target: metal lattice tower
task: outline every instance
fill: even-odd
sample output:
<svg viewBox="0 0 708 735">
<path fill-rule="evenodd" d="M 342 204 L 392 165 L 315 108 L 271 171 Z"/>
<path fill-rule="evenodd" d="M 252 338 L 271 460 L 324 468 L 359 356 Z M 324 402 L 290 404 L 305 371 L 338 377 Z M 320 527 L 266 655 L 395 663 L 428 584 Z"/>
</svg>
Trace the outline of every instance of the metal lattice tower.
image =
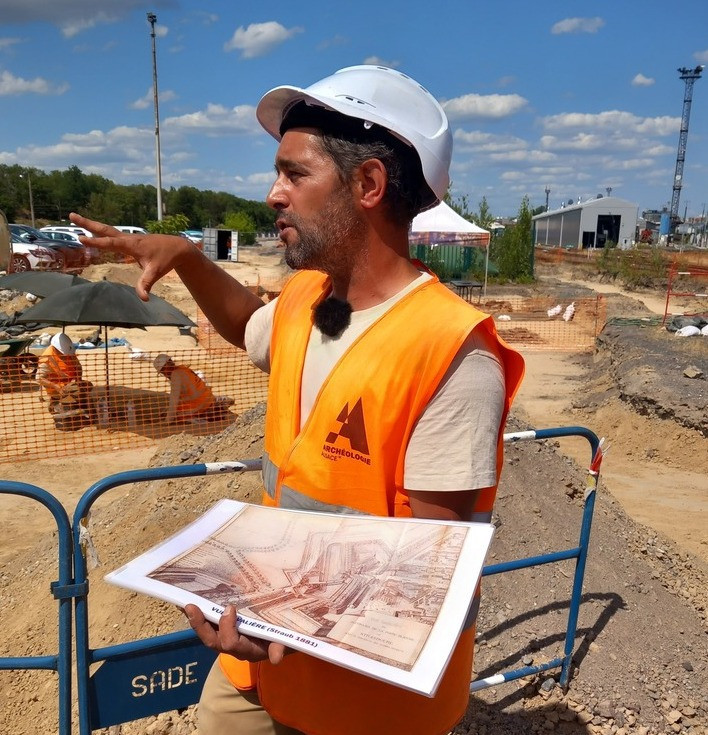
<svg viewBox="0 0 708 735">
<path fill-rule="evenodd" d="M 681 79 L 685 81 L 685 91 L 675 171 L 670 214 L 672 225 L 678 221 L 678 214 L 680 195 L 682 184 L 686 148 L 693 91 L 695 80 L 699 79 L 704 68 L 703 64 L 691 69 L 683 67 L 678 69 Z"/>
</svg>

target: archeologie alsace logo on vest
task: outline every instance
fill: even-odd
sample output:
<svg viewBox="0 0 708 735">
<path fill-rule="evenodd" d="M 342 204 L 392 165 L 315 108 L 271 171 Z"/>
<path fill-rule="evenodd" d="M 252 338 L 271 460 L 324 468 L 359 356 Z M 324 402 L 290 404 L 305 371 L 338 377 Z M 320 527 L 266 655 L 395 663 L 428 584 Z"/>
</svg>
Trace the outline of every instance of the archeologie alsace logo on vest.
<svg viewBox="0 0 708 735">
<path fill-rule="evenodd" d="M 345 404 L 336 419 L 339 426 L 337 430 L 330 431 L 325 440 L 322 451 L 322 456 L 333 461 L 343 458 L 352 459 L 370 465 L 371 461 L 366 433 L 361 397 L 350 411 L 349 402 Z"/>
</svg>

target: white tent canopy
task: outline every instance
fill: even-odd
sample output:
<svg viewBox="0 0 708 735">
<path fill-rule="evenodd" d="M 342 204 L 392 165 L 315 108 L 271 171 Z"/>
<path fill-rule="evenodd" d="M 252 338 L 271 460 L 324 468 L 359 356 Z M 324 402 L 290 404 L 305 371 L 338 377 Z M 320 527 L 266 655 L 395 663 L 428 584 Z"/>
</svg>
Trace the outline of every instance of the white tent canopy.
<svg viewBox="0 0 708 735">
<path fill-rule="evenodd" d="M 479 235 L 481 240 L 486 236 L 485 246 L 489 239 L 489 232 L 464 218 L 456 212 L 442 200 L 438 205 L 417 215 L 412 221 L 411 234 L 432 232 L 464 235 L 469 234 Z M 465 237 L 458 238 L 464 241 Z"/>
<path fill-rule="evenodd" d="M 465 247 L 482 247 L 486 249 L 485 259 L 484 292 L 486 296 L 489 256 L 490 232 L 469 221 L 457 213 L 442 200 L 438 205 L 417 215 L 413 220 L 409 234 L 409 244 L 426 244 L 432 246 L 440 244 L 450 244 Z"/>
</svg>

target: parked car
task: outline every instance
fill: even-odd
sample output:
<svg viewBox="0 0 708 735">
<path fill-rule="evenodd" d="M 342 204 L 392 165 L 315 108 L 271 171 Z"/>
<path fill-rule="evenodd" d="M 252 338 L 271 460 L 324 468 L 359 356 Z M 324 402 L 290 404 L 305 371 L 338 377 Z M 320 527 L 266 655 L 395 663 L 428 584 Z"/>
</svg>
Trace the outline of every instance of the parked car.
<svg viewBox="0 0 708 735">
<path fill-rule="evenodd" d="M 39 232 L 45 233 L 48 232 L 67 232 L 78 236 L 93 237 L 93 234 L 89 231 L 75 225 L 48 225 L 39 229 Z"/>
<path fill-rule="evenodd" d="M 100 252 L 98 248 L 84 245 L 79 241 L 79 235 L 70 232 L 58 231 L 49 231 L 43 229 L 39 231 L 48 239 L 65 243 L 71 243 L 73 247 L 79 246 L 83 248 L 85 252 L 84 257 L 84 267 L 94 263 L 100 262 Z"/>
<path fill-rule="evenodd" d="M 27 225 L 15 224 L 9 224 L 11 233 L 21 240 L 29 244 L 36 244 L 46 248 L 53 252 L 61 270 L 78 273 L 89 264 L 90 258 L 84 246 L 79 242 L 71 242 L 63 240 L 55 240 L 48 237 L 49 233 L 43 233 Z"/>
<path fill-rule="evenodd" d="M 200 230 L 186 230 L 179 233 L 179 234 L 194 243 L 201 243 L 203 240 L 203 232 Z"/>
<path fill-rule="evenodd" d="M 27 242 L 11 232 L 11 246 L 12 252 L 10 264 L 10 272 L 23 272 L 33 270 L 58 270 L 60 266 L 52 251 L 44 246 Z"/>
<path fill-rule="evenodd" d="M 141 227 L 133 226 L 115 225 L 114 227 L 118 230 L 127 234 L 148 234 L 146 229 Z"/>
</svg>

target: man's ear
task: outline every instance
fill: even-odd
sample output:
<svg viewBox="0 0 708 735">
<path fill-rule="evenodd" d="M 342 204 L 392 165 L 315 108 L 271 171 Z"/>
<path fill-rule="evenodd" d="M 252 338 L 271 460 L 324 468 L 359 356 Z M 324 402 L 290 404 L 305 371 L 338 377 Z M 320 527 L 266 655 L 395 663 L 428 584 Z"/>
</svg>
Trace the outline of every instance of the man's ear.
<svg viewBox="0 0 708 735">
<path fill-rule="evenodd" d="M 360 202 L 361 206 L 366 209 L 370 209 L 378 205 L 382 200 L 385 194 L 387 185 L 387 172 L 385 166 L 379 159 L 373 158 L 365 161 L 359 166 L 354 177 L 355 190 Z"/>
</svg>

